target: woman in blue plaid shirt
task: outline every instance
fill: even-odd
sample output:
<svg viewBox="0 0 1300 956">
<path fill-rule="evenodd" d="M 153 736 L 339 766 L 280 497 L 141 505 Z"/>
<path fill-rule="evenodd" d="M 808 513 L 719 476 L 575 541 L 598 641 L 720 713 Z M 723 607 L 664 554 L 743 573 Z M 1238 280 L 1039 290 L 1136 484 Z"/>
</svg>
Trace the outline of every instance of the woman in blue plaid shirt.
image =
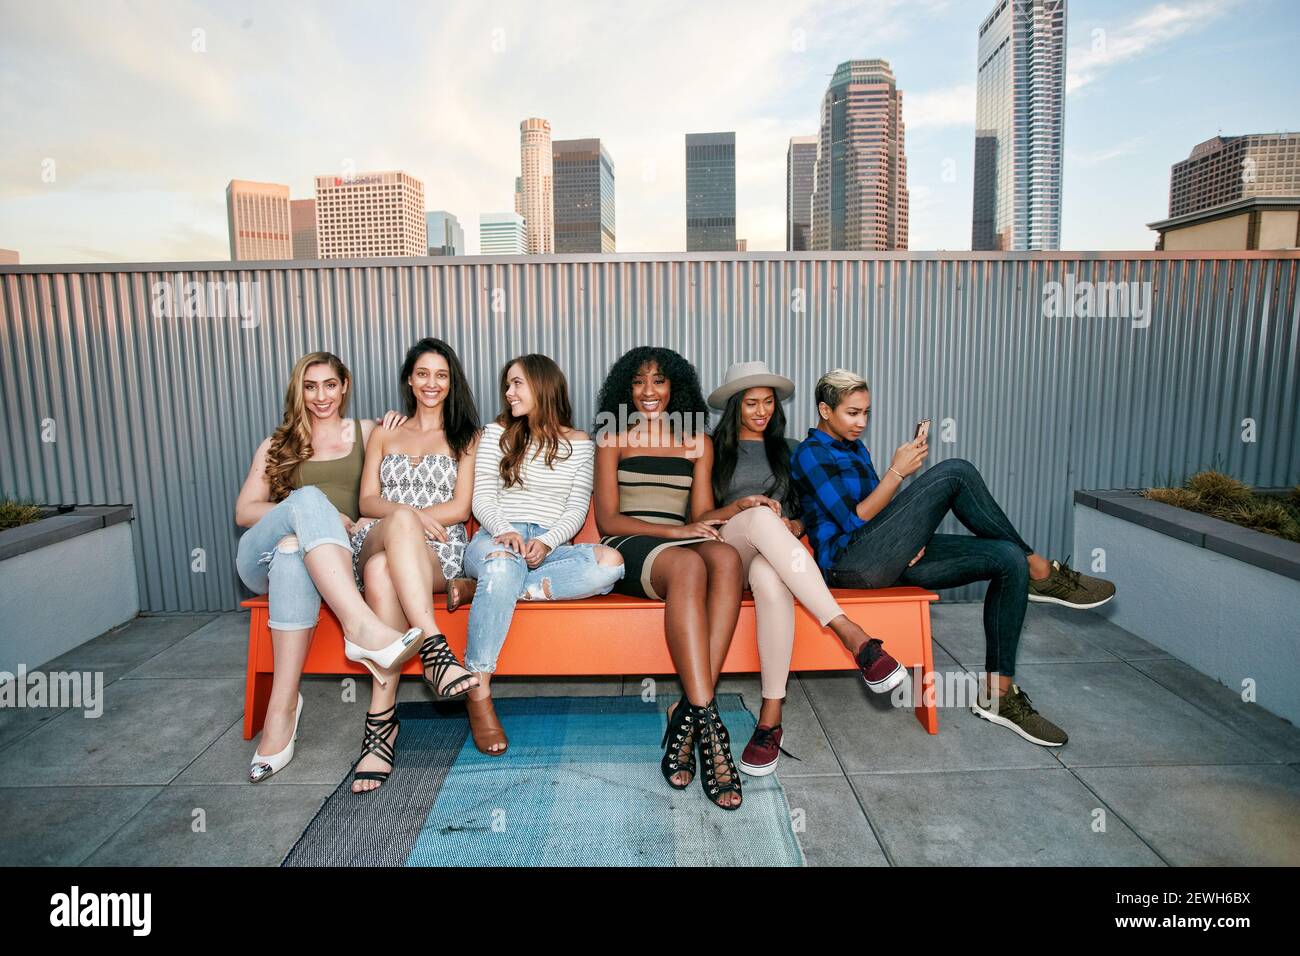
<svg viewBox="0 0 1300 956">
<path fill-rule="evenodd" d="M 926 437 L 899 445 L 883 476 L 879 475 L 861 437 L 868 423 L 872 399 L 865 379 L 841 368 L 822 376 L 815 388 L 819 422 L 795 451 L 790 469 L 802 504 L 807 533 L 828 584 L 839 587 L 880 588 L 901 584 L 933 589 L 989 581 L 984 604 L 987 679 L 972 712 L 1043 746 L 1063 746 L 1068 734 L 1038 713 L 1013 679 L 1017 649 L 1028 600 L 1043 601 L 1080 609 L 1099 606 L 1114 597 L 1114 586 L 1038 555 L 1025 543 L 989 492 L 979 471 L 968 461 L 953 458 L 935 465 L 900 493 L 904 479 L 920 470 L 929 451 Z M 965 535 L 936 534 L 936 529 L 950 512 L 973 534 Z"/>
</svg>

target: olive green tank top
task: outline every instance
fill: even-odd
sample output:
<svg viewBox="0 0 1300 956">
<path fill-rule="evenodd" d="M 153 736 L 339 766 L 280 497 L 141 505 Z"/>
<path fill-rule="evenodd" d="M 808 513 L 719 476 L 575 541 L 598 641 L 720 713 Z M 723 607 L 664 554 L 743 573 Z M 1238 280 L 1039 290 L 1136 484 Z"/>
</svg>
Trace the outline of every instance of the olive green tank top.
<svg viewBox="0 0 1300 956">
<path fill-rule="evenodd" d="M 308 460 L 299 464 L 293 473 L 292 486 L 298 488 L 308 485 L 313 485 L 319 488 L 340 513 L 354 521 L 359 518 L 359 491 L 364 462 L 363 433 L 360 422 L 354 419 L 355 429 L 355 439 L 349 453 L 342 458 L 320 461 Z"/>
</svg>

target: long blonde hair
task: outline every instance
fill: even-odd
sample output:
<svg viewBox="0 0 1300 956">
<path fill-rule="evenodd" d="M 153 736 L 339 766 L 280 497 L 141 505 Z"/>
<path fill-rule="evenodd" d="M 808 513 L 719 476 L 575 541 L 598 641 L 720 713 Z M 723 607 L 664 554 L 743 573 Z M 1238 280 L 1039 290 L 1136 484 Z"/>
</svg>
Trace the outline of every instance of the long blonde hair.
<svg viewBox="0 0 1300 956">
<path fill-rule="evenodd" d="M 293 489 L 294 472 L 301 463 L 313 456 L 311 418 L 307 411 L 304 397 L 306 369 L 318 364 L 328 364 L 345 386 L 339 407 L 339 415 L 345 418 L 351 394 L 351 375 L 341 359 L 329 352 L 317 351 L 302 356 L 293 367 L 286 391 L 282 423 L 273 432 L 267 453 L 266 474 L 270 490 L 270 501 L 277 502 L 283 500 Z"/>
</svg>

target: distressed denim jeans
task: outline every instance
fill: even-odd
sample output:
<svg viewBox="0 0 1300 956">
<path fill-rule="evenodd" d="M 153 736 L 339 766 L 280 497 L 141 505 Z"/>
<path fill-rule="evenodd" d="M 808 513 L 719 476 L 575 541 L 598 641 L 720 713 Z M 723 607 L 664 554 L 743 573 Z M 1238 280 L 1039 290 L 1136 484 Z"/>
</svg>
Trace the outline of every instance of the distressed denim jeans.
<svg viewBox="0 0 1300 956">
<path fill-rule="evenodd" d="M 481 527 L 468 546 L 465 556 L 465 572 L 479 581 L 470 610 L 465 665 L 471 671 L 489 673 L 495 672 L 498 656 L 504 645 L 517 600 L 575 600 L 608 593 L 624 574 L 624 565 L 605 566 L 598 563 L 594 544 L 565 544 L 555 548 L 537 568 L 529 569 L 524 559 L 493 539 L 493 535 Z M 526 542 L 545 533 L 547 529 L 535 523 L 513 523 L 513 527 Z"/>
<path fill-rule="evenodd" d="M 303 555 L 321 545 L 335 544 L 352 552 L 339 513 L 325 495 L 314 485 L 294 490 L 240 537 L 235 564 L 241 580 L 254 593 L 268 595 L 270 629 L 284 631 L 311 628 L 317 623 L 321 598 L 304 563 Z M 282 539 L 291 535 L 297 537 L 297 544 L 278 545 Z"/>
</svg>

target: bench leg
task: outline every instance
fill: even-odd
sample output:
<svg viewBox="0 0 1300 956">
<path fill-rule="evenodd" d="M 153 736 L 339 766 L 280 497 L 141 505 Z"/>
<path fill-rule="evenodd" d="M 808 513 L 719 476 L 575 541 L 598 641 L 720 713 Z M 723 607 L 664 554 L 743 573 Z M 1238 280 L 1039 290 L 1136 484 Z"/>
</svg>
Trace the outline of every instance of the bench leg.
<svg viewBox="0 0 1300 956">
<path fill-rule="evenodd" d="M 263 727 L 273 680 L 273 674 L 256 672 L 250 667 L 246 679 L 246 686 L 243 733 L 245 740 L 251 740 Z"/>
<path fill-rule="evenodd" d="M 935 691 L 935 676 L 932 669 L 927 669 L 922 680 L 920 702 L 915 708 L 916 717 L 928 733 L 938 735 L 938 718 Z"/>
<path fill-rule="evenodd" d="M 922 638 L 922 669 L 923 677 L 919 702 L 915 709 L 917 718 L 928 733 L 938 735 L 937 691 L 935 681 L 932 647 L 932 638 L 930 622 L 930 607 L 928 603 L 922 603 L 917 606 L 920 614 L 920 627 Z"/>
</svg>

